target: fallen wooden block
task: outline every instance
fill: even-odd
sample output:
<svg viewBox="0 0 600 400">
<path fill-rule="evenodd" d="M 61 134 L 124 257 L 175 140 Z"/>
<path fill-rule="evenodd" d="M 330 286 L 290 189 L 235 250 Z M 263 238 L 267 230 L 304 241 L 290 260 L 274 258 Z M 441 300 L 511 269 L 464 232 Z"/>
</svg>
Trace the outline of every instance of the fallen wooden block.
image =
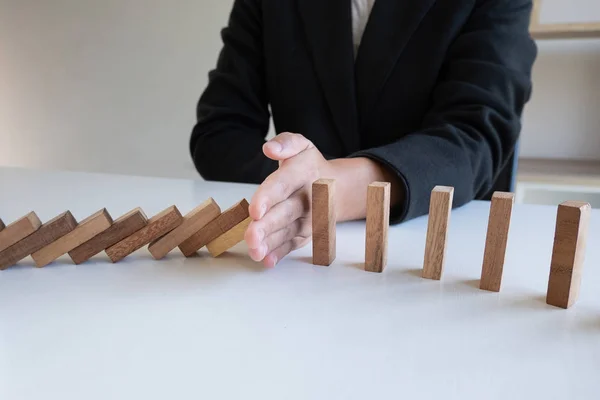
<svg viewBox="0 0 600 400">
<path fill-rule="evenodd" d="M 591 206 L 588 202 L 568 201 L 559 205 L 558 209 L 548 288 L 546 300 L 547 304 L 566 309 L 574 305 L 578 299 L 581 281 L 589 222 L 591 217 Z"/>
<path fill-rule="evenodd" d="M 335 181 L 330 179 L 321 179 L 314 182 L 312 186 L 312 233 L 313 265 L 330 266 L 336 258 L 336 226 L 335 193 Z"/>
<path fill-rule="evenodd" d="M 176 206 L 171 206 L 150 219 L 145 226 L 130 236 L 104 250 L 114 264 L 153 241 L 165 235 L 174 229 L 182 223 L 183 218 Z"/>
<path fill-rule="evenodd" d="M 480 289 L 490 291 L 499 292 L 501 287 L 503 269 L 513 206 L 515 198 L 514 193 L 495 192 L 491 201 L 490 210 L 484 255 L 480 285 Z"/>
<path fill-rule="evenodd" d="M 40 220 L 33 211 L 25 216 L 5 227 L 0 233 L 0 252 L 20 241 L 36 231 L 42 225 Z"/>
<path fill-rule="evenodd" d="M 423 273 L 423 278 L 436 280 L 440 280 L 443 273 L 445 258 L 447 237 L 453 200 L 454 188 L 442 186 L 437 186 L 433 190 L 431 195 L 425 253 Z"/>
<path fill-rule="evenodd" d="M 113 224 L 107 229 L 69 252 L 69 255 L 75 264 L 79 265 L 111 246 L 130 236 L 144 227 L 148 223 L 147 218 L 142 209 L 137 208 L 115 220 Z"/>
<path fill-rule="evenodd" d="M 365 248 L 365 270 L 369 272 L 382 273 L 387 263 L 388 239 L 391 183 L 376 182 L 369 185 L 367 193 L 366 235 Z"/>
<path fill-rule="evenodd" d="M 252 220 L 250 217 L 249 217 L 216 239 L 207 244 L 207 249 L 212 257 L 217 257 L 233 247 L 239 243 L 244 239 L 245 233 Z"/>
<path fill-rule="evenodd" d="M 102 209 L 84 220 L 74 229 L 54 242 L 39 250 L 33 253 L 32 257 L 35 262 L 37 267 L 41 268 L 49 264 L 70 251 L 79 246 L 110 227 L 112 223 L 112 219 L 106 209 Z"/>
<path fill-rule="evenodd" d="M 40 250 L 74 230 L 77 226 L 77 222 L 70 212 L 67 211 L 42 225 L 38 230 L 0 253 L 0 270 L 3 270 L 11 266 L 16 264 L 28 256 Z"/>
<path fill-rule="evenodd" d="M 189 238 L 179 245 L 179 248 L 186 257 L 191 257 L 199 250 L 239 224 L 249 217 L 248 207 L 249 207 L 248 201 L 244 199 L 234 205 Z"/>
<path fill-rule="evenodd" d="M 221 214 L 221 210 L 217 203 L 211 198 L 184 216 L 182 224 L 164 236 L 154 241 L 149 245 L 148 250 L 156 260 L 164 258 L 171 251 L 216 218 Z"/>
</svg>

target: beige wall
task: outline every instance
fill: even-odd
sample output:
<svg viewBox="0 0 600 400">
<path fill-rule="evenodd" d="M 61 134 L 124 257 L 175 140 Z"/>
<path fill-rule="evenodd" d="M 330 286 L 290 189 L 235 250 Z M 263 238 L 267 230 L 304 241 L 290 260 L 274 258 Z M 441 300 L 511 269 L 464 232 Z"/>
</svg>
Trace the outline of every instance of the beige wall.
<svg viewBox="0 0 600 400">
<path fill-rule="evenodd" d="M 207 79 L 207 73 L 214 65 L 220 45 L 220 30 L 226 21 L 233 0 L 0 0 L 0 164 L 8 165 L 78 169 L 147 175 L 197 177 L 191 163 L 187 145 L 195 114 L 195 105 Z"/>
<path fill-rule="evenodd" d="M 233 0 L 0 0 L 0 165 L 26 166 L 179 177 L 196 177 L 187 148 L 197 100 L 207 80 L 207 73 L 214 65 L 220 45 L 219 32 L 226 20 Z M 535 69 L 535 93 L 525 115 L 522 148 L 522 155 L 541 157 L 600 157 L 600 40 L 540 43 L 540 57 Z M 564 2 L 550 6 L 548 18 L 558 15 L 572 2 Z M 600 17 L 600 3 L 578 0 L 590 3 Z"/>
</svg>

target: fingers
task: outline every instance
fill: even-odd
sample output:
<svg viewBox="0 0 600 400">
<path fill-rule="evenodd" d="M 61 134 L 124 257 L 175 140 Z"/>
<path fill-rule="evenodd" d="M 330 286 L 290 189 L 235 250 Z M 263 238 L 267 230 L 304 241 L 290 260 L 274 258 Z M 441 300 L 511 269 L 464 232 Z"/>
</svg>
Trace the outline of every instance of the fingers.
<svg viewBox="0 0 600 400">
<path fill-rule="evenodd" d="M 250 249 L 258 249 L 265 239 L 274 233 L 291 226 L 291 224 L 307 212 L 310 206 L 308 197 L 296 193 L 286 200 L 274 206 L 264 217 L 257 221 L 253 221 L 248 228 L 245 235 L 245 241 Z"/>
<path fill-rule="evenodd" d="M 257 190 L 252 199 L 249 208 L 249 212 L 252 219 L 256 221 L 261 219 L 276 205 L 287 199 L 300 189 L 306 185 L 306 183 L 318 175 L 317 169 L 309 162 L 303 162 L 304 160 L 297 160 L 299 162 L 285 165 L 269 176 Z"/>
<path fill-rule="evenodd" d="M 297 236 L 297 231 L 299 233 L 301 221 L 297 220 L 284 228 L 279 230 L 268 236 L 255 248 L 250 248 L 249 255 L 255 261 L 261 261 L 271 252 L 292 239 Z"/>
<path fill-rule="evenodd" d="M 307 139 L 302 135 L 285 132 L 280 134 L 266 143 L 263 147 L 264 154 L 271 159 L 281 161 L 295 156 L 308 149 L 315 148 L 311 141 Z"/>
<path fill-rule="evenodd" d="M 278 262 L 279 262 L 292 251 L 293 251 L 304 246 L 308 243 L 309 239 L 302 237 L 298 237 L 286 242 L 274 250 L 265 257 L 263 261 L 264 266 L 268 268 L 272 268 L 276 266 Z"/>
<path fill-rule="evenodd" d="M 255 261 L 262 261 L 267 255 L 287 242 L 295 238 L 305 238 L 310 236 L 310 221 L 305 218 L 301 218 L 268 236 L 255 248 L 249 250 L 249 256 Z"/>
</svg>

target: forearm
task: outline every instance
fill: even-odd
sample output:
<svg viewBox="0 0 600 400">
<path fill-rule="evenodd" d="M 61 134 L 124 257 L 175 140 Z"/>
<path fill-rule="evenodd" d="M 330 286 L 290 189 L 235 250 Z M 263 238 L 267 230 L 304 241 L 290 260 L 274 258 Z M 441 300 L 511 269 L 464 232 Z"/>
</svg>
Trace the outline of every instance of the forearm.
<svg viewBox="0 0 600 400">
<path fill-rule="evenodd" d="M 336 205 L 337 221 L 347 221 L 364 219 L 366 216 L 367 205 L 366 204 L 368 185 L 375 181 L 391 183 L 391 206 L 398 204 L 403 200 L 403 194 L 402 185 L 398 177 L 381 164 L 368 158 L 358 157 L 359 158 L 339 159 L 328 161 L 328 167 L 329 171 L 324 171 L 324 176 L 336 180 Z"/>
</svg>

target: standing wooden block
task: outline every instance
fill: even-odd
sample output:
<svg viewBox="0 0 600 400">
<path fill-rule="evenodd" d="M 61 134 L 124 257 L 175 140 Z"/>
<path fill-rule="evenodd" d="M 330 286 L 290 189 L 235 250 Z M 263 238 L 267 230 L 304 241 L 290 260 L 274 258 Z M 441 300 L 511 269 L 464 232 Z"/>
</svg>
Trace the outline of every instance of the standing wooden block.
<svg viewBox="0 0 600 400">
<path fill-rule="evenodd" d="M 31 212 L 20 219 L 7 226 L 0 233 L 0 252 L 6 249 L 30 235 L 40 228 L 41 222 L 35 213 Z"/>
<path fill-rule="evenodd" d="M 3 270 L 17 263 L 28 256 L 38 251 L 71 232 L 77 227 L 77 222 L 70 212 L 67 211 L 42 225 L 38 230 L 0 253 L 0 270 Z"/>
<path fill-rule="evenodd" d="M 156 260 L 161 259 L 175 248 L 194 234 L 203 228 L 221 214 L 221 210 L 217 203 L 211 198 L 210 198 L 185 216 L 182 223 L 172 231 L 163 237 L 152 242 L 148 247 L 149 251 Z"/>
<path fill-rule="evenodd" d="M 366 237 L 365 246 L 365 271 L 380 273 L 385 269 L 387 262 L 390 203 L 390 199 L 391 183 L 376 182 L 369 185 L 367 193 Z"/>
<path fill-rule="evenodd" d="M 431 195 L 425 253 L 423 274 L 423 278 L 437 280 L 441 279 L 443 272 L 445 259 L 447 235 L 452 207 L 454 191 L 454 187 L 437 186 L 433 190 Z"/>
<path fill-rule="evenodd" d="M 248 218 L 243 221 L 239 224 L 216 239 L 207 244 L 207 249 L 213 257 L 217 257 L 233 247 L 239 243 L 244 239 L 245 233 L 252 220 L 249 216 Z"/>
<path fill-rule="evenodd" d="M 249 217 L 248 207 L 249 207 L 247 200 L 243 200 L 234 205 L 189 238 L 179 245 L 179 248 L 186 257 L 191 257 L 199 250 L 239 224 Z"/>
<path fill-rule="evenodd" d="M 0 231 L 2 231 L 5 227 L 5 225 L 3 221 L 2 220 L 1 218 L 0 220 Z"/>
<path fill-rule="evenodd" d="M 584 260 L 585 249 L 589 223 L 591 215 L 591 207 L 589 203 L 574 201 L 569 201 L 559 205 L 558 209 L 554 242 L 547 295 L 547 304 L 566 309 L 571 307 L 578 299 Z"/>
<path fill-rule="evenodd" d="M 336 221 L 335 198 L 335 181 L 330 179 L 321 179 L 314 182 L 312 186 L 312 233 L 313 265 L 330 266 L 336 258 Z"/>
<path fill-rule="evenodd" d="M 32 256 L 38 268 L 44 267 L 75 248 L 79 246 L 110 227 L 112 223 L 112 219 L 106 209 L 102 209 L 84 220 L 72 231 L 50 244 L 32 254 Z"/>
<path fill-rule="evenodd" d="M 75 264 L 79 265 L 111 246 L 130 236 L 144 227 L 148 223 L 147 218 L 142 209 L 137 208 L 115 220 L 113 224 L 107 229 L 81 245 L 70 251 L 69 255 Z"/>
<path fill-rule="evenodd" d="M 165 235 L 174 229 L 182 223 L 183 218 L 176 206 L 171 206 L 150 219 L 147 225 L 130 236 L 111 246 L 106 249 L 106 253 L 114 264 L 153 241 Z"/>
<path fill-rule="evenodd" d="M 503 269 L 513 206 L 515 197 L 513 193 L 496 192 L 493 196 L 491 202 L 486 241 L 480 284 L 480 289 L 490 291 L 499 292 L 501 287 Z"/>
</svg>

